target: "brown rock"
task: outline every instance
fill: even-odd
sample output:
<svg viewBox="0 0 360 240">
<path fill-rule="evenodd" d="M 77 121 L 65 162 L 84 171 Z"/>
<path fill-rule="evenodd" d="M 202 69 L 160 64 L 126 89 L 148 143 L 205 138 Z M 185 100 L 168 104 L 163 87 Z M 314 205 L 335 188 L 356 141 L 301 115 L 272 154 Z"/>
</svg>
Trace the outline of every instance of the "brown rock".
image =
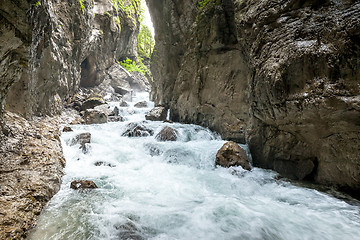
<svg viewBox="0 0 360 240">
<path fill-rule="evenodd" d="M 71 182 L 70 187 L 71 188 L 76 190 L 81 189 L 93 189 L 98 188 L 96 184 L 92 181 L 88 180 L 75 180 Z"/>
<path fill-rule="evenodd" d="M 243 169 L 247 170 L 251 170 L 250 164 L 245 150 L 241 148 L 238 144 L 232 141 L 229 141 L 224 144 L 218 151 L 216 155 L 216 160 L 215 164 L 218 165 L 225 167 L 237 166 L 241 166 Z"/>
<path fill-rule="evenodd" d="M 86 101 L 82 103 L 81 109 L 83 110 L 92 109 L 97 106 L 99 106 L 105 104 L 105 102 L 102 98 L 98 97 L 92 97 L 94 98 L 90 98 L 86 100 L 84 100 Z"/>
<path fill-rule="evenodd" d="M 63 128 L 63 132 L 72 132 L 73 131 L 71 127 L 66 126 Z"/>
<path fill-rule="evenodd" d="M 167 116 L 167 109 L 164 107 L 163 107 L 159 106 L 161 107 L 156 107 L 150 110 L 148 114 L 145 115 L 146 120 L 157 121 L 165 121 Z"/>
<path fill-rule="evenodd" d="M 84 116 L 85 124 L 98 124 L 107 123 L 108 118 L 107 114 L 102 111 L 95 109 L 87 109 L 85 112 Z"/>
<path fill-rule="evenodd" d="M 155 138 L 160 141 L 176 141 L 178 137 L 178 132 L 177 130 L 170 127 L 166 126 L 157 134 Z"/>
</svg>

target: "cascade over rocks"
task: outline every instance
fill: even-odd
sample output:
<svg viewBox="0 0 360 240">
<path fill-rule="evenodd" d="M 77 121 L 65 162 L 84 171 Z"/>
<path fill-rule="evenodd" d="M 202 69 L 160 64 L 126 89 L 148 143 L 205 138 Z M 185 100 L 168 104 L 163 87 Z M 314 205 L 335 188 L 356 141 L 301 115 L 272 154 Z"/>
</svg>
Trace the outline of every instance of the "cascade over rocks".
<svg viewBox="0 0 360 240">
<path fill-rule="evenodd" d="M 155 29 L 156 44 L 151 66 L 154 79 L 152 95 L 157 105 L 162 105 L 170 108 L 170 118 L 175 121 L 200 124 L 218 132 L 224 138 L 249 144 L 254 166 L 274 169 L 285 175 L 298 179 L 306 178 L 322 184 L 337 186 L 360 196 L 360 121 L 360 91 L 358 81 L 360 77 L 360 2 L 351 0 L 329 1 L 297 0 L 269 1 L 211 0 L 202 2 L 201 6 L 197 0 L 173 1 L 169 0 L 147 0 Z"/>
</svg>

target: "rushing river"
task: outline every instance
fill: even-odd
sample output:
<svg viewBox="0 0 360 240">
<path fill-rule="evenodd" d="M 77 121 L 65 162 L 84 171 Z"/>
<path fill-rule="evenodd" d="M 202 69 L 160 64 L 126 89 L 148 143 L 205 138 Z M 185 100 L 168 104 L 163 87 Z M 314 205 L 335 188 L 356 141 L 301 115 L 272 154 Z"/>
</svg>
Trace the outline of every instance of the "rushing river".
<svg viewBox="0 0 360 240">
<path fill-rule="evenodd" d="M 140 122 L 145 120 L 144 115 L 154 105 L 150 101 L 147 108 L 134 108 L 133 103 L 145 99 L 147 95 L 139 94 L 129 107 L 120 108 L 120 113 L 125 116 L 126 121 L 96 125 L 81 125 L 73 126 L 74 132 L 63 133 L 62 138 L 64 152 L 67 162 L 61 190 L 55 195 L 41 215 L 37 227 L 28 238 L 33 240 L 66 239 L 72 240 L 93 239 L 161 239 L 165 240 L 180 239 L 186 240 L 197 239 L 211 240 L 230 239 L 282 239 L 286 240 L 305 239 L 317 239 L 351 240 L 360 239 L 360 206 L 352 205 L 316 190 L 295 186 L 288 182 L 274 179 L 274 172 L 256 168 L 249 172 L 245 171 L 240 167 L 227 169 L 214 166 L 216 152 L 225 142 L 218 136 L 207 129 L 195 125 L 175 124 L 156 122 L 146 122 L 145 126 L 154 130 L 154 136 L 130 138 L 121 136 L 129 122 Z M 82 132 L 90 132 L 92 137 L 89 154 L 83 154 L 78 145 L 70 146 L 71 139 Z M 165 126 L 171 126 L 179 131 L 179 139 L 175 142 L 159 142 L 153 137 Z M 69 188 L 70 182 L 77 179 L 93 180 L 99 188 L 94 190 L 78 191 Z M 94 166 L 98 161 L 105 162 L 100 166 Z M 113 107 L 119 103 L 110 103 Z"/>
</svg>

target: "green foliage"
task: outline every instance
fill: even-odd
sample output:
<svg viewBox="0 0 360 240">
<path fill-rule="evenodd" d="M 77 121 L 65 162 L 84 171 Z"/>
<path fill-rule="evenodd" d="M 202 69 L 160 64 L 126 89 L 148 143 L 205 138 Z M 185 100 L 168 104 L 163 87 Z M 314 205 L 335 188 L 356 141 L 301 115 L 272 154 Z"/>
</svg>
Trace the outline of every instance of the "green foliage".
<svg viewBox="0 0 360 240">
<path fill-rule="evenodd" d="M 151 55 L 153 51 L 155 43 L 155 41 L 149 28 L 145 25 L 141 24 L 140 33 L 139 31 L 137 46 L 137 51 L 139 55 L 144 57 L 151 58 Z"/>
<path fill-rule="evenodd" d="M 150 74 L 149 70 L 147 68 L 143 63 L 142 60 L 144 59 L 140 58 L 139 57 L 139 62 L 137 65 L 136 62 L 131 60 L 132 59 L 126 58 L 126 60 L 118 63 L 128 71 L 131 72 L 139 72 L 143 74 L 143 75 Z"/>
<path fill-rule="evenodd" d="M 37 7 L 41 5 L 41 2 L 39 0 L 36 4 L 36 8 Z"/>
<path fill-rule="evenodd" d="M 202 0 L 204 1 L 200 1 L 198 4 L 200 8 L 202 8 L 206 6 L 211 0 Z"/>
<path fill-rule="evenodd" d="M 85 0 L 78 0 L 80 4 L 81 9 L 83 14 L 85 14 L 84 10 L 84 6 L 83 1 L 87 1 Z"/>
</svg>

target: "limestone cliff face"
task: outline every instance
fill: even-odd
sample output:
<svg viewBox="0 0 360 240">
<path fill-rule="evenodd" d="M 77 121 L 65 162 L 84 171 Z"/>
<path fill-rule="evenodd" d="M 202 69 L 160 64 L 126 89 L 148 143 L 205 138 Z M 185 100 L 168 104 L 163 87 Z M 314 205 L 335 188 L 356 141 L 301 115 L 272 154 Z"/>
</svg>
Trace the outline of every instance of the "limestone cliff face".
<svg viewBox="0 0 360 240">
<path fill-rule="evenodd" d="M 24 0 L 14 1 L 1 0 L 0 8 L 1 34 L 0 38 L 1 46 L 0 56 L 1 60 L 1 104 L 0 115 L 1 117 L 6 100 L 6 108 L 12 112 L 16 112 L 28 117 L 32 115 L 51 115 L 60 113 L 62 106 L 62 101 L 80 86 L 87 87 L 92 87 L 100 84 L 106 76 L 106 70 L 114 64 L 116 60 L 128 57 L 136 60 L 136 52 L 137 34 L 139 30 L 138 13 L 138 5 L 132 13 L 124 12 L 120 8 L 116 9 L 110 0 L 54 1 L 43 0 L 37 1 Z"/>
<path fill-rule="evenodd" d="M 297 0 L 261 1 L 219 0 L 201 1 L 191 0 L 171 1 L 147 0 L 155 27 L 156 43 L 152 69 L 155 82 L 153 96 L 157 104 L 167 105 L 171 110 L 171 119 L 201 124 L 217 131 L 225 138 L 232 139 L 249 144 L 255 166 L 274 169 L 285 176 L 296 179 L 309 179 L 320 183 L 338 186 L 356 194 L 360 192 L 360 89 L 359 81 L 360 77 L 360 2 L 348 0 L 333 1 Z"/>
</svg>

